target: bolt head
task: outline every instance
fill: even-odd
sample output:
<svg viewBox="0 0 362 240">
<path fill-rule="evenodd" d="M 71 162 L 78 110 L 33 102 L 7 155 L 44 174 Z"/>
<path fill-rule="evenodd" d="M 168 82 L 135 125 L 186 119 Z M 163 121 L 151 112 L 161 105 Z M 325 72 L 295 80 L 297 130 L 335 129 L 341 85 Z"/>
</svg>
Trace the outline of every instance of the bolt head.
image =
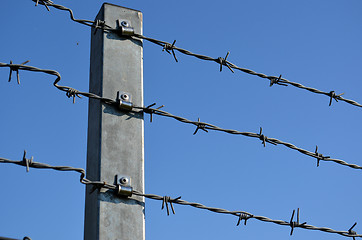
<svg viewBox="0 0 362 240">
<path fill-rule="evenodd" d="M 125 94 L 122 94 L 121 97 L 123 100 L 128 101 L 129 99 L 129 95 Z"/>
<path fill-rule="evenodd" d="M 129 23 L 126 21 L 122 21 L 121 24 L 123 27 L 129 27 Z"/>
<path fill-rule="evenodd" d="M 129 179 L 124 177 L 123 176 L 120 180 L 120 183 L 123 184 L 127 184 L 129 181 Z"/>
</svg>

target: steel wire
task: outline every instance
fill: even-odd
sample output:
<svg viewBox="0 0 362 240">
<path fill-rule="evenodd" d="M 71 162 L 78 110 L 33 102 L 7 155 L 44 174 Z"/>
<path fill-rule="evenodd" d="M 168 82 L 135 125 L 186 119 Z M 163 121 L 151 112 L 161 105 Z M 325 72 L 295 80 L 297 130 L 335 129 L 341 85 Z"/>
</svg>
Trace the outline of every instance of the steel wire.
<svg viewBox="0 0 362 240">
<path fill-rule="evenodd" d="M 355 231 L 351 231 L 356 224 L 355 224 L 347 231 L 340 231 L 325 227 L 318 227 L 304 223 L 300 224 L 299 221 L 299 208 L 298 213 L 297 221 L 293 221 L 294 215 L 294 210 L 290 222 L 282 220 L 276 220 L 263 216 L 255 215 L 245 211 L 230 211 L 222 208 L 210 207 L 204 205 L 200 203 L 191 202 L 181 199 L 181 197 L 173 198 L 166 196 L 162 196 L 151 194 L 145 194 L 133 189 L 132 194 L 150 199 L 162 201 L 162 209 L 165 204 L 169 215 L 168 203 L 170 204 L 173 213 L 175 213 L 172 203 L 182 205 L 194 207 L 194 208 L 207 210 L 215 213 L 231 215 L 238 217 L 238 221 L 237 225 L 239 225 L 240 221 L 244 219 L 245 223 L 249 219 L 255 219 L 264 222 L 268 222 L 284 226 L 290 226 L 292 235 L 294 228 L 301 228 L 311 230 L 315 230 L 342 235 L 342 236 L 355 238 L 356 237 L 362 237 L 362 235 L 358 235 Z M 85 178 L 85 170 L 81 168 L 76 168 L 68 166 L 53 166 L 38 162 L 34 162 L 32 156 L 30 160 L 26 158 L 26 151 L 24 151 L 23 159 L 19 161 L 15 161 L 0 157 L 0 163 L 14 164 L 26 167 L 28 172 L 28 168 L 47 169 L 52 169 L 58 171 L 73 171 L 80 174 L 80 182 L 86 185 L 93 185 L 94 190 L 103 188 L 113 190 L 116 195 L 118 187 L 115 185 L 99 181 L 93 181 Z"/>
<path fill-rule="evenodd" d="M 107 182 L 92 181 L 86 178 L 85 177 L 85 170 L 81 168 L 76 168 L 68 166 L 53 166 L 43 163 L 33 161 L 33 157 L 30 158 L 32 159 L 27 159 L 26 156 L 26 152 L 24 149 L 24 152 L 23 159 L 19 161 L 10 160 L 5 158 L 0 157 L 0 163 L 4 163 L 13 164 L 21 166 L 25 166 L 29 172 L 29 168 L 44 169 L 50 169 L 58 171 L 67 171 L 76 172 L 80 174 L 80 182 L 86 185 L 92 185 L 109 189 L 115 190 L 116 186 L 106 183 Z"/>
<path fill-rule="evenodd" d="M 244 211 L 230 211 L 225 209 L 212 207 L 208 207 L 204 205 L 199 203 L 191 202 L 186 201 L 179 198 L 174 198 L 176 199 L 169 198 L 168 202 L 177 204 L 182 205 L 190 206 L 195 208 L 202 209 L 217 213 L 232 215 L 243 218 L 243 220 L 254 219 L 264 222 L 268 222 L 276 224 L 285 226 L 289 226 L 293 229 L 297 227 L 310 230 L 316 230 L 324 232 L 333 233 L 341 235 L 347 237 L 362 237 L 362 235 L 358 235 L 353 230 L 353 234 L 351 234 L 352 229 L 355 225 L 348 231 L 340 231 L 325 227 L 318 227 L 304 223 L 300 224 L 299 222 L 294 222 L 293 219 L 294 213 L 290 222 L 282 220 L 276 220 L 263 216 L 254 215 L 248 212 Z M 144 194 L 134 190 L 133 193 L 135 195 L 142 196 L 150 199 L 164 201 L 164 197 L 162 196 L 151 194 Z"/>
<path fill-rule="evenodd" d="M 260 77 L 261 78 L 270 80 L 270 86 L 275 85 L 290 85 L 298 88 L 303 89 L 316 94 L 324 95 L 330 98 L 329 105 L 330 106 L 333 99 L 338 103 L 338 100 L 343 101 L 350 104 L 358 107 L 362 107 L 362 104 L 350 99 L 343 98 L 342 96 L 344 93 L 340 94 L 336 94 L 335 91 L 331 91 L 327 92 L 319 90 L 315 88 L 305 86 L 299 83 L 291 81 L 285 78 L 274 76 L 272 76 L 261 73 L 256 72 L 250 69 L 240 67 L 234 64 L 227 60 L 228 53 L 225 58 L 220 57 L 216 58 L 200 54 L 194 53 L 188 50 L 175 46 L 175 40 L 172 44 L 168 42 L 159 40 L 152 38 L 147 37 L 136 33 L 132 36 L 123 36 L 126 37 L 143 39 L 160 46 L 169 53 L 171 50 L 176 61 L 178 61 L 175 54 L 174 55 L 174 50 L 186 55 L 195 57 L 202 60 L 216 62 L 214 63 L 220 64 L 220 71 L 222 70 L 222 66 L 226 66 L 233 72 L 232 68 L 248 74 Z M 71 20 L 78 23 L 92 27 L 98 29 L 102 29 L 106 31 L 120 33 L 120 29 L 116 29 L 109 26 L 104 22 L 95 21 L 80 19 L 75 19 L 72 10 L 68 8 L 61 5 L 55 4 L 51 1 L 47 0 L 31 0 L 44 6 L 49 10 L 48 5 L 57 9 L 69 12 Z"/>
<path fill-rule="evenodd" d="M 174 119 L 178 121 L 196 126 L 197 128 L 194 134 L 200 129 L 205 130 L 205 131 L 210 130 L 224 132 L 229 134 L 246 136 L 247 137 L 256 138 L 261 140 L 264 146 L 268 143 L 275 145 L 283 145 L 289 148 L 297 151 L 303 154 L 317 159 L 317 167 L 320 161 L 330 161 L 355 169 L 362 169 L 362 167 L 355 164 L 351 164 L 339 159 L 330 158 L 329 156 L 325 156 L 317 151 L 317 146 L 315 153 L 296 146 L 290 143 L 279 140 L 279 139 L 267 137 L 262 133 L 262 128 L 260 128 L 260 133 L 246 132 L 242 132 L 237 130 L 229 129 L 224 129 L 206 122 L 194 121 L 189 120 L 183 117 L 174 115 L 168 112 L 164 111 L 159 108 L 150 108 L 155 105 L 153 104 L 147 107 L 133 106 L 134 109 L 137 109 L 152 116 L 154 114 Z M 95 94 L 87 92 L 82 92 L 70 87 L 66 86 L 62 86 L 58 84 L 60 82 L 61 78 L 60 74 L 54 70 L 41 69 L 34 67 L 21 64 L 8 64 L 0 62 L 0 67 L 8 67 L 12 70 L 24 70 L 38 72 L 42 72 L 48 74 L 53 75 L 57 77 L 53 84 L 57 88 L 62 91 L 66 92 L 66 96 L 73 97 L 73 104 L 76 97 L 84 96 L 90 98 L 99 100 L 104 103 L 110 105 L 117 106 L 117 101 L 115 100 L 99 96 Z"/>
<path fill-rule="evenodd" d="M 18 240 L 20 239 L 15 239 L 11 238 L 3 237 L 0 236 L 0 240 Z M 22 240 L 33 240 L 29 237 L 25 236 Z"/>
<path fill-rule="evenodd" d="M 290 143 L 279 140 L 275 138 L 266 137 L 262 134 L 262 130 L 258 135 L 258 133 L 248 132 L 243 132 L 231 129 L 224 129 L 214 125 L 204 122 L 196 121 L 192 121 L 182 117 L 174 115 L 170 113 L 156 108 L 140 107 L 133 107 L 137 109 L 140 109 L 146 113 L 153 114 L 175 119 L 176 120 L 184 123 L 193 125 L 197 127 L 197 129 L 201 129 L 218 131 L 236 135 L 242 135 L 248 137 L 256 138 L 260 139 L 265 147 L 265 143 L 269 143 L 275 145 L 279 145 L 277 144 L 283 145 L 291 149 L 296 150 L 301 153 L 308 156 L 315 158 L 319 161 L 331 161 L 351 168 L 358 169 L 362 169 L 362 167 L 358 165 L 354 164 L 350 164 L 342 160 L 330 158 L 329 156 L 325 156 L 317 152 L 318 151 L 313 152 L 300 148 Z"/>
<path fill-rule="evenodd" d="M 270 80 L 271 85 L 276 84 L 280 85 L 287 84 L 318 94 L 327 95 L 330 99 L 330 104 L 333 99 L 344 101 L 355 106 L 362 107 L 362 105 L 352 100 L 345 99 L 333 91 L 328 92 L 324 92 L 314 88 L 304 86 L 301 84 L 280 77 L 270 76 L 260 73 L 255 72 L 249 69 L 239 67 L 228 61 L 224 58 L 214 58 L 207 56 L 193 53 L 187 50 L 177 47 L 170 43 L 146 37 L 135 33 L 134 37 L 147 40 L 161 46 L 165 49 L 173 50 L 174 49 L 183 54 L 195 57 L 202 60 L 213 61 L 220 64 L 220 69 L 224 66 L 234 69 L 253 75 Z M 342 160 L 325 157 L 316 151 L 315 153 L 299 148 L 290 143 L 284 142 L 274 138 L 268 138 L 261 134 L 249 132 L 242 132 L 230 129 L 224 129 L 208 123 L 192 121 L 169 113 L 158 109 L 142 107 L 134 107 L 146 113 L 173 118 L 181 122 L 195 125 L 198 129 L 219 131 L 261 139 L 265 146 L 265 142 L 277 145 L 280 144 L 309 156 L 325 161 L 332 161 L 356 169 L 362 169 L 359 165 L 349 164 Z M 183 205 L 191 206 L 200 209 L 204 209 L 212 212 L 219 213 L 228 214 L 240 217 L 244 217 L 244 221 L 251 218 L 266 222 L 271 222 L 280 225 L 290 226 L 292 228 L 297 227 L 312 230 L 317 230 L 325 232 L 334 233 L 348 237 L 362 237 L 362 235 L 355 234 L 352 229 L 355 225 L 348 231 L 337 231 L 330 228 L 322 227 L 317 227 L 310 225 L 297 223 L 292 221 L 275 220 L 262 216 L 253 215 L 244 211 L 231 211 L 219 208 L 208 207 L 199 203 L 188 202 L 179 198 L 172 199 L 168 197 L 168 202 Z M 46 73 L 57 77 L 53 84 L 58 89 L 66 92 L 68 97 L 80 97 L 80 95 L 91 98 L 100 100 L 105 103 L 113 105 L 117 103 L 112 99 L 104 98 L 92 93 L 82 92 L 67 86 L 57 85 L 61 78 L 59 73 L 53 70 L 41 69 L 21 64 L 12 64 L 0 63 L 0 67 L 9 67 L 13 71 L 23 70 Z M 90 184 L 100 188 L 116 189 L 115 185 L 97 181 L 92 181 L 85 178 L 85 170 L 80 168 L 76 168 L 65 166 L 53 166 L 46 164 L 35 162 L 26 158 L 24 153 L 23 161 L 13 161 L 8 159 L 0 158 L 0 163 L 10 163 L 33 168 L 44 169 L 51 169 L 59 171 L 74 171 L 81 174 L 80 182 L 84 184 Z M 48 0 L 31 0 L 47 7 L 50 6 L 60 10 L 68 11 L 72 20 L 85 25 L 111 31 L 118 31 L 118 29 L 113 29 L 106 25 L 100 26 L 94 21 L 79 19 L 75 19 L 72 10 L 63 6 L 55 4 Z M 152 199 L 165 201 L 165 196 L 161 196 L 150 194 L 144 194 L 134 190 L 132 194 Z"/>
</svg>

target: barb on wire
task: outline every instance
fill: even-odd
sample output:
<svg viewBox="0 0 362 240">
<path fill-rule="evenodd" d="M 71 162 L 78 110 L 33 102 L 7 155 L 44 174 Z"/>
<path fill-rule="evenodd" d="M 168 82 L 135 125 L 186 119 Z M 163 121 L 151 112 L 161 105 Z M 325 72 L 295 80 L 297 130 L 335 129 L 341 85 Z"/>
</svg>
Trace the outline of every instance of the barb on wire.
<svg viewBox="0 0 362 240">
<path fill-rule="evenodd" d="M 331 106 L 333 98 L 337 103 L 339 98 L 340 100 L 341 98 L 341 96 L 345 94 L 344 93 L 337 95 L 336 95 L 334 91 L 330 91 L 329 93 L 330 99 L 329 106 Z"/>
<path fill-rule="evenodd" d="M 198 131 L 199 129 L 204 130 L 202 131 L 208 132 L 205 127 L 206 127 L 204 123 L 200 122 L 200 118 L 198 118 L 198 122 L 197 127 L 193 134 L 194 136 Z"/>
<path fill-rule="evenodd" d="M 262 127 L 260 127 L 259 138 L 262 142 L 263 146 L 266 147 L 266 142 L 271 143 L 269 144 L 277 145 L 277 143 L 270 141 L 269 140 L 266 136 L 262 134 Z"/>
<path fill-rule="evenodd" d="M 77 90 L 73 88 L 68 87 L 70 88 L 66 91 L 66 96 L 69 98 L 71 98 L 72 96 L 73 100 L 73 105 L 75 102 L 75 97 L 82 98 L 79 94 L 81 93 Z"/>
<path fill-rule="evenodd" d="M 262 127 L 260 127 L 259 139 L 261 140 L 264 147 L 266 147 L 266 143 L 267 137 L 262 134 Z"/>
<path fill-rule="evenodd" d="M 281 75 L 277 78 L 275 77 L 269 78 L 270 82 L 270 85 L 268 86 L 272 87 L 275 83 L 276 84 L 284 86 L 288 86 L 287 84 L 281 83 L 281 79 L 282 75 Z"/>
<path fill-rule="evenodd" d="M 220 65 L 220 70 L 222 70 L 222 65 L 226 66 L 234 73 L 233 69 L 238 70 L 245 73 L 269 80 L 270 82 L 270 87 L 274 84 L 286 86 L 290 85 L 298 88 L 306 90 L 313 93 L 328 96 L 330 99 L 330 105 L 331 103 L 331 99 L 340 100 L 346 102 L 350 104 L 358 107 L 362 107 L 362 104 L 359 103 L 353 100 L 343 98 L 341 94 L 337 95 L 333 94 L 334 91 L 329 92 L 325 92 L 312 87 L 308 87 L 296 82 L 291 81 L 281 77 L 271 76 L 261 73 L 259 73 L 249 69 L 240 67 L 228 61 L 227 59 L 229 52 L 225 58 L 214 58 L 204 55 L 194 53 L 185 49 L 180 48 L 175 46 L 175 40 L 172 44 L 167 42 L 147 37 L 140 34 L 135 33 L 131 36 L 124 36 L 126 37 L 142 39 L 146 40 L 160 46 L 165 50 L 169 52 L 171 50 L 174 57 L 177 62 L 177 60 L 174 51 L 175 50 L 183 54 L 195 57 L 196 58 L 207 61 L 212 61 Z M 105 24 L 98 24 L 94 21 L 79 19 L 75 19 L 72 10 L 61 5 L 54 4 L 52 1 L 46 0 L 31 0 L 42 5 L 46 7 L 53 7 L 59 10 L 68 11 L 70 15 L 71 20 L 78 23 L 92 27 L 98 29 L 102 29 L 109 32 L 118 32 L 119 34 L 120 30 L 111 27 Z"/>
<path fill-rule="evenodd" d="M 167 44 L 169 43 L 164 44 L 162 51 L 166 51 L 167 53 L 171 54 L 172 51 L 172 54 L 176 62 L 178 62 L 178 60 L 175 54 L 174 50 L 174 46 L 176 42 L 176 40 L 174 40 L 172 44 Z"/>
<path fill-rule="evenodd" d="M 356 232 L 352 230 L 357 224 L 357 222 L 355 222 L 352 227 L 348 230 L 348 234 L 354 239 L 352 240 L 355 240 L 355 238 L 357 235 L 357 233 Z"/>
<path fill-rule="evenodd" d="M 150 105 L 145 108 L 144 111 L 145 112 L 149 114 L 150 114 L 150 122 L 154 121 L 153 120 L 153 114 L 154 110 L 150 108 L 156 105 L 156 103 L 154 103 Z M 161 107 L 159 107 L 155 109 L 160 109 L 164 107 L 164 105 L 159 106 Z"/>
<path fill-rule="evenodd" d="M 295 214 L 295 210 L 293 210 L 291 218 L 289 223 L 291 228 L 290 236 L 292 236 L 294 229 L 294 228 L 302 226 L 306 224 L 308 222 L 305 222 L 301 224 L 299 222 L 299 217 L 300 211 L 298 207 L 297 212 L 297 220 L 296 222 L 294 221 L 293 220 Z"/>
<path fill-rule="evenodd" d="M 26 166 L 26 171 L 29 172 L 29 168 L 31 164 L 32 166 L 33 161 L 33 157 L 32 155 L 31 159 L 27 159 L 26 156 L 26 150 L 24 150 L 23 159 L 24 166 Z"/>
<path fill-rule="evenodd" d="M 252 218 L 254 216 L 252 215 L 246 214 L 242 212 L 238 214 L 240 215 L 239 216 L 238 221 L 236 226 L 239 226 L 242 220 L 244 220 L 244 225 L 246 225 L 248 219 Z"/>
<path fill-rule="evenodd" d="M 169 208 L 168 204 L 170 204 L 171 208 L 173 214 L 175 214 L 174 208 L 172 203 L 176 200 L 181 199 L 181 196 L 177 198 L 173 199 L 172 198 L 168 196 L 164 196 L 162 201 L 162 205 L 161 209 L 164 209 L 164 206 L 166 206 L 167 213 L 168 217 L 170 215 Z"/>
<path fill-rule="evenodd" d="M 50 4 L 54 3 L 49 0 L 36 0 L 36 2 L 35 6 L 38 6 L 39 2 L 46 7 L 46 8 L 49 12 L 50 10 L 48 6 L 48 4 Z"/>
<path fill-rule="evenodd" d="M 137 196 L 141 196 L 150 199 L 162 201 L 162 210 L 166 205 L 167 214 L 169 215 L 168 203 L 170 204 L 173 214 L 175 214 L 174 208 L 172 204 L 176 204 L 194 207 L 194 208 L 207 210 L 215 213 L 231 215 L 238 217 L 238 225 L 240 224 L 241 220 L 245 220 L 245 224 L 247 219 L 255 219 L 264 222 L 268 222 L 284 226 L 289 226 L 292 228 L 291 233 L 292 234 L 294 228 L 301 228 L 311 230 L 317 230 L 319 231 L 337 234 L 347 237 L 351 237 L 355 239 L 357 237 L 362 237 L 362 235 L 357 234 L 356 232 L 352 230 L 356 225 L 356 223 L 347 231 L 342 231 L 334 230 L 330 228 L 322 227 L 318 227 L 304 223 L 300 224 L 299 221 L 299 208 L 297 214 L 297 221 L 295 222 L 293 221 L 295 210 L 293 210 L 292 217 L 290 221 L 278 220 L 274 220 L 264 216 L 260 216 L 249 213 L 245 211 L 230 211 L 225 209 L 212 207 L 208 207 L 202 204 L 198 203 L 185 201 L 181 197 L 173 198 L 166 196 L 162 196 L 151 194 L 145 194 L 140 192 L 136 190 L 132 190 L 132 194 Z M 112 184 L 108 184 L 104 182 L 96 181 L 92 181 L 85 178 L 85 170 L 81 168 L 76 168 L 68 166 L 51 166 L 47 164 L 37 162 L 33 162 L 28 166 L 32 168 L 45 169 L 51 169 L 59 171 L 72 171 L 77 172 L 81 174 L 80 178 L 80 182 L 87 185 L 93 185 L 95 190 L 96 189 L 104 188 L 108 189 L 113 190 L 114 194 L 117 194 L 117 186 Z M 17 164 L 15 165 L 26 166 L 25 161 L 15 161 L 3 158 L 0 157 L 0 163 Z"/>
<path fill-rule="evenodd" d="M 230 67 L 228 61 L 227 63 L 227 58 L 229 54 L 229 53 L 228 51 L 225 58 L 220 57 L 219 56 L 217 60 L 220 65 L 220 72 L 222 72 L 222 66 L 224 65 L 228 67 L 230 71 L 234 73 L 233 69 Z"/>
<path fill-rule="evenodd" d="M 14 66 L 12 61 L 10 61 L 10 66 L 11 64 L 10 69 L 9 78 L 8 82 L 10 82 L 12 78 L 12 72 L 15 71 L 17 75 L 17 83 L 20 84 L 19 68 L 19 66 L 18 68 L 15 64 Z M 28 60 L 24 62 L 20 65 L 25 65 L 27 63 L 31 61 Z"/>
<path fill-rule="evenodd" d="M 317 167 L 319 167 L 320 161 L 321 160 L 327 159 L 331 157 L 329 156 L 323 156 L 322 154 L 318 153 L 318 147 L 316 144 L 315 154 L 315 158 L 317 158 Z"/>
</svg>

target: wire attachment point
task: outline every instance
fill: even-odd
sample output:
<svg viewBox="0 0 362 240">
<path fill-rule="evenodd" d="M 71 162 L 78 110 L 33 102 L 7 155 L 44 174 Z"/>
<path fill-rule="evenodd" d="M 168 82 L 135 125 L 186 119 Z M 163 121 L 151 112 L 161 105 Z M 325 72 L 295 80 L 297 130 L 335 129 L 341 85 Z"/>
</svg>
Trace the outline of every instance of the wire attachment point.
<svg viewBox="0 0 362 240">
<path fill-rule="evenodd" d="M 117 19 L 118 31 L 118 33 L 122 36 L 132 36 L 136 33 L 134 33 L 134 28 L 133 28 L 128 20 Z"/>
<path fill-rule="evenodd" d="M 227 61 L 227 58 L 229 54 L 229 53 L 228 51 L 225 58 L 219 57 L 217 60 L 217 61 L 220 65 L 220 73 L 222 70 L 222 66 L 224 65 L 228 67 L 230 71 L 234 73 L 233 69 L 231 68 Z"/>
<path fill-rule="evenodd" d="M 171 54 L 172 51 L 172 54 L 176 62 L 178 62 L 178 60 L 176 56 L 174 50 L 174 48 L 176 41 L 175 39 L 172 44 L 166 43 L 164 45 L 162 51 L 166 51 L 167 53 Z"/>
<path fill-rule="evenodd" d="M 131 101 L 131 95 L 128 93 L 123 92 L 119 91 L 117 91 L 116 104 L 116 105 L 120 110 L 131 111 L 133 108 L 133 103 Z"/>
</svg>

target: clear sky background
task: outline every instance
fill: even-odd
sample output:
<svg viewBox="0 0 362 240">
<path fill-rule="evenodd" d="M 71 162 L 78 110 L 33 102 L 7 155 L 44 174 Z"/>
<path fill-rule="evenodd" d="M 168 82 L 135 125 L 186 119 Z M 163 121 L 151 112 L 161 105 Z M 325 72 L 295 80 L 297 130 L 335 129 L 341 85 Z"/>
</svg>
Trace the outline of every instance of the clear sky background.
<svg viewBox="0 0 362 240">
<path fill-rule="evenodd" d="M 322 162 L 317 169 L 315 159 L 282 146 L 267 145 L 265 149 L 258 139 L 215 132 L 193 134 L 195 127 L 155 115 L 153 123 L 145 116 L 145 179 L 146 193 L 166 195 L 225 209 L 247 211 L 253 214 L 289 221 L 293 209 L 301 208 L 301 221 L 320 227 L 328 227 L 338 230 L 347 230 L 357 221 L 356 232 L 362 234 L 361 171 L 330 162 Z M 362 2 L 358 0 L 339 1 L 333 0 L 310 1 L 264 0 L 189 1 L 112 1 L 108 2 L 143 11 L 144 35 L 170 42 L 176 39 L 178 46 L 194 52 L 215 57 L 223 57 L 230 50 L 229 60 L 237 65 L 270 75 L 281 75 L 290 80 L 328 92 L 345 93 L 344 97 L 362 102 L 361 64 L 362 60 Z M 155 102 L 165 106 L 164 110 L 194 120 L 198 118 L 221 127 L 257 133 L 262 126 L 266 136 L 289 142 L 313 152 L 317 144 L 319 151 L 325 155 L 362 165 L 361 153 L 362 109 L 343 102 L 335 102 L 329 107 L 329 98 L 289 86 L 268 86 L 270 81 L 240 72 L 233 74 L 226 68 L 220 73 L 218 64 L 203 61 L 177 53 L 178 63 L 160 47 L 144 41 L 144 84 L 145 106 Z M 75 104 L 52 85 L 55 78 L 46 74 L 20 71 L 21 85 L 17 85 L 15 73 L 12 82 L 7 83 L 9 68 L 0 68 L 0 133 L 0 157 L 21 161 L 24 148 L 37 162 L 86 168 L 88 98 L 77 99 Z M 0 235 L 20 239 L 27 235 L 34 240 L 83 239 L 85 188 L 79 181 L 79 174 L 32 169 L 27 174 L 24 167 L 0 164 Z M 90 28 L 71 21 L 67 13 L 53 8 L 48 13 L 43 6 L 34 7 L 32 0 L 2 0 L 0 17 L 1 27 L 0 62 L 21 63 L 30 59 L 29 65 L 58 71 L 62 77 L 62 84 L 88 92 L 89 73 Z M 338 235 L 295 228 L 293 236 L 289 236 L 290 228 L 251 219 L 246 226 L 236 227 L 237 217 L 213 213 L 175 204 L 176 215 L 167 216 L 159 201 L 146 200 L 146 239 L 249 239 L 294 239 L 327 240 L 344 239 Z M 77 18 L 94 20 L 103 2 L 98 0 L 58 0 L 54 2 L 72 8 Z"/>
</svg>

